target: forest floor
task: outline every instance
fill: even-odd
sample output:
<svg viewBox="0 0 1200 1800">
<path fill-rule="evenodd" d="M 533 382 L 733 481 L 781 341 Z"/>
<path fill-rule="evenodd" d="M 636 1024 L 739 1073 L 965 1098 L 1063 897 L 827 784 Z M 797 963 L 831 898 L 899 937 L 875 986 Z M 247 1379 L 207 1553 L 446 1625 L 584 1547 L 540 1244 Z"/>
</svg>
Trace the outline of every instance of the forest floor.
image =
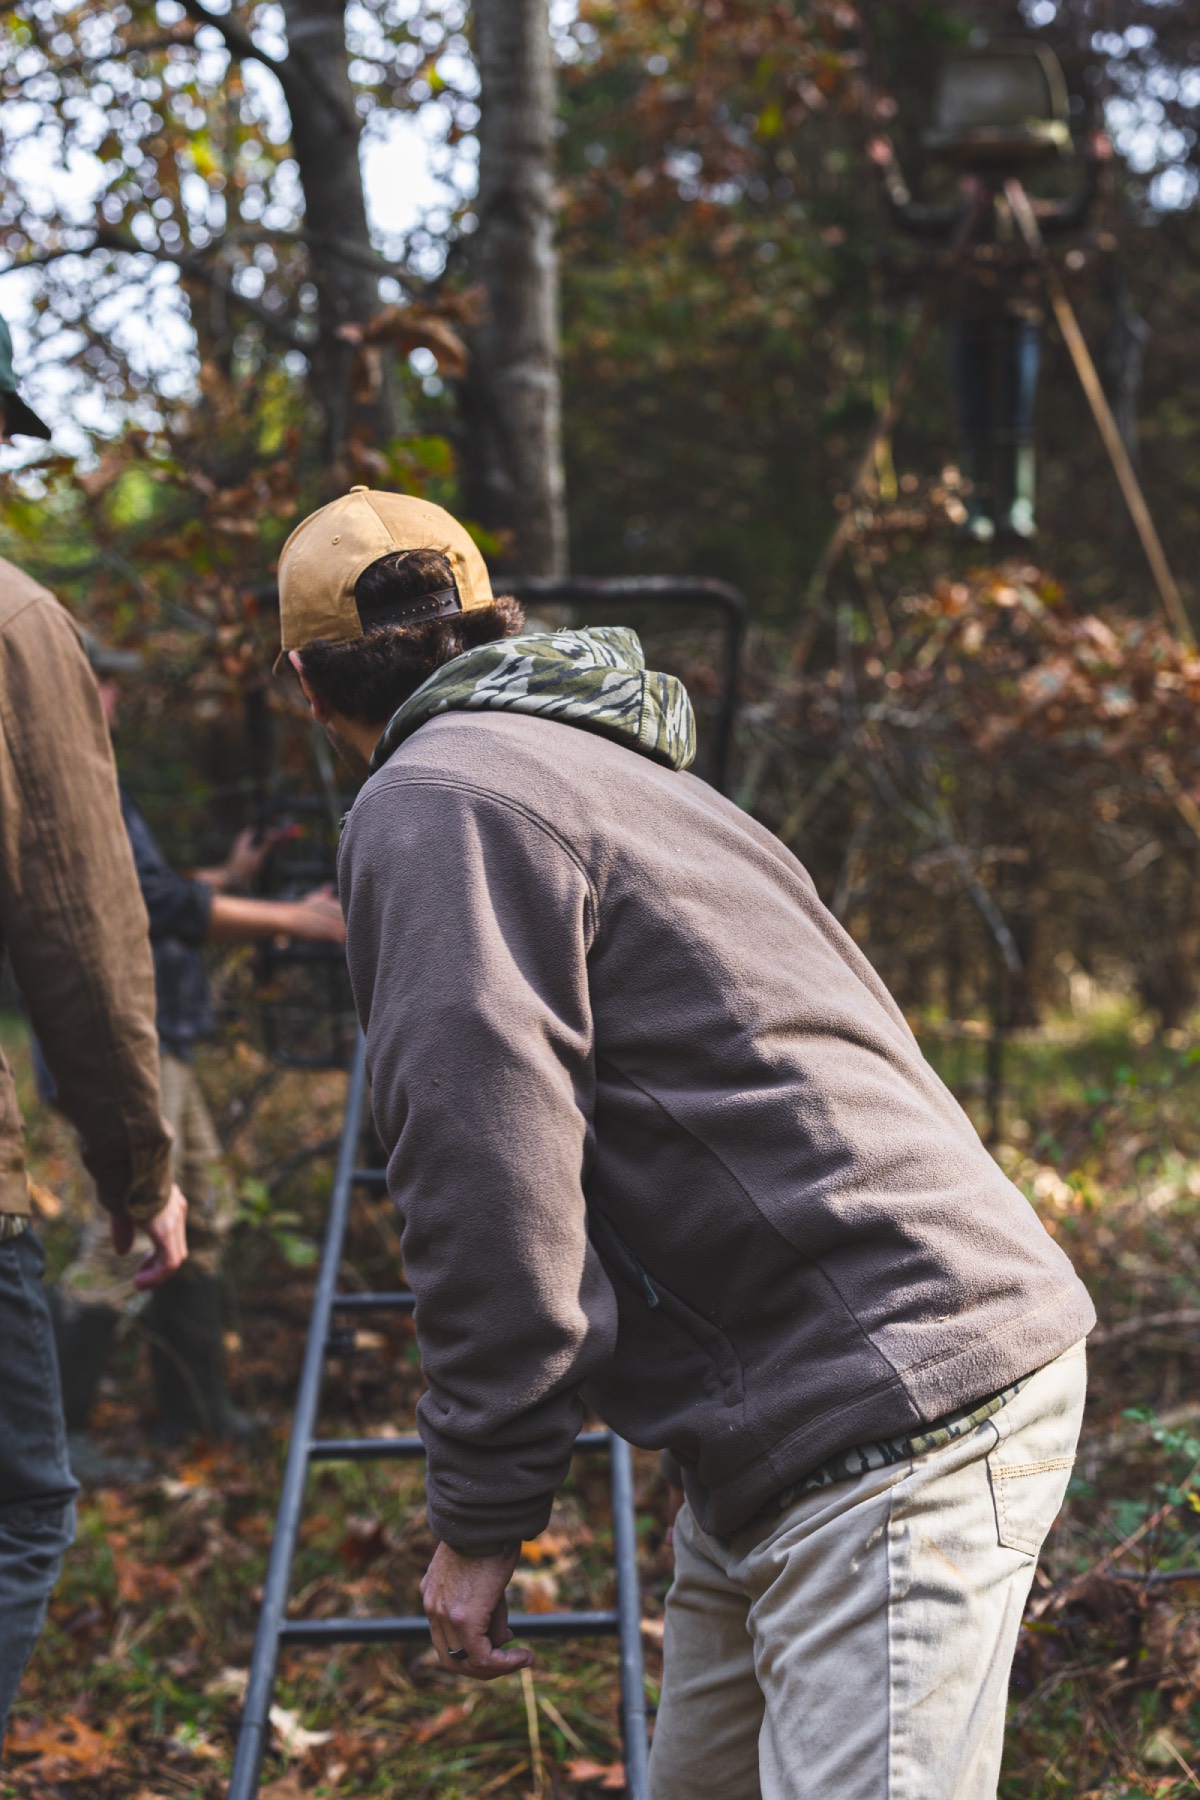
<svg viewBox="0 0 1200 1800">
<path fill-rule="evenodd" d="M 1005 1800 L 1187 1796 L 1200 1789 L 1200 1041 L 1179 1033 L 1162 1043 L 1126 1007 L 1114 1002 L 1012 1044 L 999 1158 L 1077 1265 L 1098 1303 L 1087 1423 L 1068 1502 L 1042 1557 L 1016 1659 L 1002 1791 Z M 233 1394 L 260 1429 L 251 1450 L 202 1447 L 157 1458 L 151 1480 L 81 1496 L 78 1534 L 13 1718 L 0 1795 L 38 1800 L 215 1800 L 224 1794 L 270 1537 L 345 1084 L 341 1075 L 275 1071 L 251 1045 L 233 1042 L 209 1051 L 202 1065 L 241 1198 L 241 1222 L 230 1245 L 228 1347 Z M 423 1646 L 286 1652 L 281 1664 L 263 1800 L 413 1795 L 443 1800 L 554 1800 L 622 1791 L 615 1645 L 542 1646 L 527 1677 L 483 1686 L 443 1673 Z M 430 1548 L 417 1465 L 326 1465 L 312 1476 L 293 1585 L 295 1613 L 419 1611 L 417 1584 Z M 612 1604 L 605 1471 L 580 1459 L 546 1533 L 527 1548 L 515 1581 L 523 1611 Z M 365 1435 L 407 1428 L 420 1381 L 410 1321 L 357 1329 L 353 1352 L 329 1363 L 323 1427 Z M 18 1023 L 2 1021 L 5 1046 L 14 1045 L 52 1271 L 70 1257 L 85 1196 L 67 1130 L 37 1106 Z M 648 1697 L 653 1708 L 660 1678 L 662 1599 L 669 1581 L 665 1492 L 652 1457 L 636 1459 Z M 111 1451 L 142 1451 L 154 1402 L 135 1330 L 104 1381 L 96 1437 Z M 396 1278 L 398 1233 L 386 1201 L 358 1203 L 349 1241 L 349 1283 L 377 1288 Z M 969 1109 L 982 1108 L 982 1044 L 930 1028 L 927 1050 Z"/>
</svg>

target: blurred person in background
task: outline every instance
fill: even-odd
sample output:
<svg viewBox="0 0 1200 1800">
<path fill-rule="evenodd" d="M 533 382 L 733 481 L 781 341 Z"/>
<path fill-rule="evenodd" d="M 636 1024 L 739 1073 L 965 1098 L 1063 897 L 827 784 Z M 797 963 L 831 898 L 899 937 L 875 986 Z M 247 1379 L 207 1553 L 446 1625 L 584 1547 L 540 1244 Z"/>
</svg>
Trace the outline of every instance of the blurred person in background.
<svg viewBox="0 0 1200 1800">
<path fill-rule="evenodd" d="M 77 629 L 54 597 L 17 567 L 0 560 L 0 948 L 7 949 L 66 1115 L 80 1135 L 82 1155 L 109 1218 L 110 1248 L 132 1287 L 144 1294 L 178 1273 L 184 1262 L 186 1201 L 172 1178 L 171 1133 L 162 1113 L 154 1016 L 154 976 L 144 908 L 121 814 L 114 763 L 99 694 Z M 0 1561 L 0 1738 L 73 1531 L 76 1482 L 69 1464 L 52 1328 L 42 1280 L 43 1256 L 32 1222 L 21 1118 L 11 1069 L 0 1055 Z M 0 401 L 4 442 L 14 434 L 48 438 L 49 431 L 16 392 L 9 329 L 0 319 Z M 132 1272 L 126 1259 L 140 1232 L 149 1240 L 149 1252 Z"/>
<path fill-rule="evenodd" d="M 298 900 L 268 900 L 242 894 L 259 875 L 276 837 L 247 830 L 237 836 L 224 863 L 186 876 L 172 868 L 124 783 L 119 801 L 149 919 L 156 980 L 160 1075 L 164 1112 L 174 1132 L 174 1170 L 190 1199 L 188 1266 L 149 1296 L 138 1289 L 89 1220 L 79 1256 L 64 1273 L 52 1296 L 72 1461 L 81 1480 L 127 1480 L 139 1472 L 136 1463 L 103 1455 L 87 1435 L 88 1419 L 117 1334 L 137 1319 L 147 1341 L 158 1410 L 156 1441 L 168 1448 L 200 1434 L 211 1439 L 251 1436 L 251 1425 L 229 1403 L 226 1387 L 221 1275 L 222 1247 L 235 1213 L 234 1195 L 222 1161 L 222 1148 L 194 1066 L 195 1047 L 213 1031 L 213 1013 L 203 947 L 208 943 L 247 943 L 277 937 L 340 945 L 345 941 L 341 910 L 331 888 L 321 888 Z M 110 733 L 117 734 L 123 680 L 141 669 L 141 656 L 86 639 Z"/>
<path fill-rule="evenodd" d="M 892 221 L 907 233 L 947 248 L 960 245 L 951 273 L 930 269 L 927 280 L 945 282 L 950 371 L 958 421 L 962 470 L 969 484 L 966 533 L 980 542 L 990 542 L 1000 530 L 1026 541 L 1036 534 L 1036 407 L 1045 323 L 1043 280 L 1035 259 L 1024 250 L 998 176 L 990 181 L 975 172 L 962 177 L 958 199 L 942 205 L 913 198 L 889 138 L 879 134 L 867 145 Z M 1113 151 L 1106 135 L 1093 132 L 1086 144 L 1083 181 L 1067 201 L 1035 199 L 1033 206 L 1044 238 L 1076 231 L 1087 222 Z"/>
</svg>

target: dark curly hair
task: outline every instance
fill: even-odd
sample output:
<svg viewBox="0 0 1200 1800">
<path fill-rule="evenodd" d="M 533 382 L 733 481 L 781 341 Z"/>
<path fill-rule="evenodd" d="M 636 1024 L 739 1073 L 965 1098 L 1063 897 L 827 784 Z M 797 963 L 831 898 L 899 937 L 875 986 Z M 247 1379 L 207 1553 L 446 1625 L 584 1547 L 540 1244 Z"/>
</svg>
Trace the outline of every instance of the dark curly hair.
<svg viewBox="0 0 1200 1800">
<path fill-rule="evenodd" d="M 315 695 L 344 718 L 381 726 L 432 673 L 465 651 L 521 633 L 526 622 L 523 608 L 513 598 L 501 597 L 484 607 L 408 625 L 370 625 L 372 610 L 455 587 L 449 559 L 434 550 L 391 552 L 368 566 L 356 582 L 355 597 L 365 634 L 360 638 L 343 642 L 316 640 L 300 652 L 304 675 Z"/>
</svg>

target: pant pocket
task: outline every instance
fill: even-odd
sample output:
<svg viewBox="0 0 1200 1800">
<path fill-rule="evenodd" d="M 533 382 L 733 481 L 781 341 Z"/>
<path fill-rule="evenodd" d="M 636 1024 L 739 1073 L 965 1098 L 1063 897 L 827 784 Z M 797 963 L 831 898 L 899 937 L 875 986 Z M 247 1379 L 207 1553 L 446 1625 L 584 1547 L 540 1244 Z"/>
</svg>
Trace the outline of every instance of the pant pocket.
<svg viewBox="0 0 1200 1800">
<path fill-rule="evenodd" d="M 1086 1365 L 1081 1344 L 1038 1371 L 992 1422 L 997 1426 L 999 1441 L 987 1458 L 988 1473 L 1000 1545 L 1035 1558 L 1063 1502 L 1075 1456 L 1086 1384 Z"/>
<path fill-rule="evenodd" d="M 1002 1445 L 988 1456 L 988 1470 L 995 1510 L 999 1544 L 1035 1558 L 1062 1504 L 1075 1458 L 1073 1453 L 1030 1462 L 1007 1461 L 1005 1455 L 1011 1445 Z"/>
</svg>

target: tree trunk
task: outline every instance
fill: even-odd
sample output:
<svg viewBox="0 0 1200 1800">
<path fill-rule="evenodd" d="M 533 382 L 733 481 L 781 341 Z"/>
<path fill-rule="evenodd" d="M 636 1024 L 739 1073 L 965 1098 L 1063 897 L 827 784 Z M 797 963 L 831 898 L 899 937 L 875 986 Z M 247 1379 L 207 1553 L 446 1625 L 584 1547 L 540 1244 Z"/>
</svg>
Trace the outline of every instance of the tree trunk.
<svg viewBox="0 0 1200 1800">
<path fill-rule="evenodd" d="M 552 136 L 554 93 L 547 0 L 475 0 L 475 48 L 481 83 L 480 172 L 471 268 L 486 293 L 486 314 L 473 339 L 471 366 L 463 389 L 466 495 L 469 510 L 484 526 L 505 535 L 509 547 L 497 565 L 526 574 L 555 575 L 566 569 L 566 520 L 560 434 L 557 266 L 553 234 Z"/>
<path fill-rule="evenodd" d="M 378 274 L 371 267 L 374 256 L 368 226 L 359 155 L 360 126 L 350 77 L 345 24 L 346 0 L 282 0 L 289 50 L 281 77 L 291 116 L 291 140 L 305 197 L 305 227 L 318 302 L 318 339 L 310 358 L 312 388 L 325 414 L 328 449 L 336 456 L 345 444 L 384 445 L 395 435 L 394 390 L 387 357 L 377 350 L 364 353 L 338 334 L 340 326 L 364 326 L 379 309 Z"/>
</svg>

